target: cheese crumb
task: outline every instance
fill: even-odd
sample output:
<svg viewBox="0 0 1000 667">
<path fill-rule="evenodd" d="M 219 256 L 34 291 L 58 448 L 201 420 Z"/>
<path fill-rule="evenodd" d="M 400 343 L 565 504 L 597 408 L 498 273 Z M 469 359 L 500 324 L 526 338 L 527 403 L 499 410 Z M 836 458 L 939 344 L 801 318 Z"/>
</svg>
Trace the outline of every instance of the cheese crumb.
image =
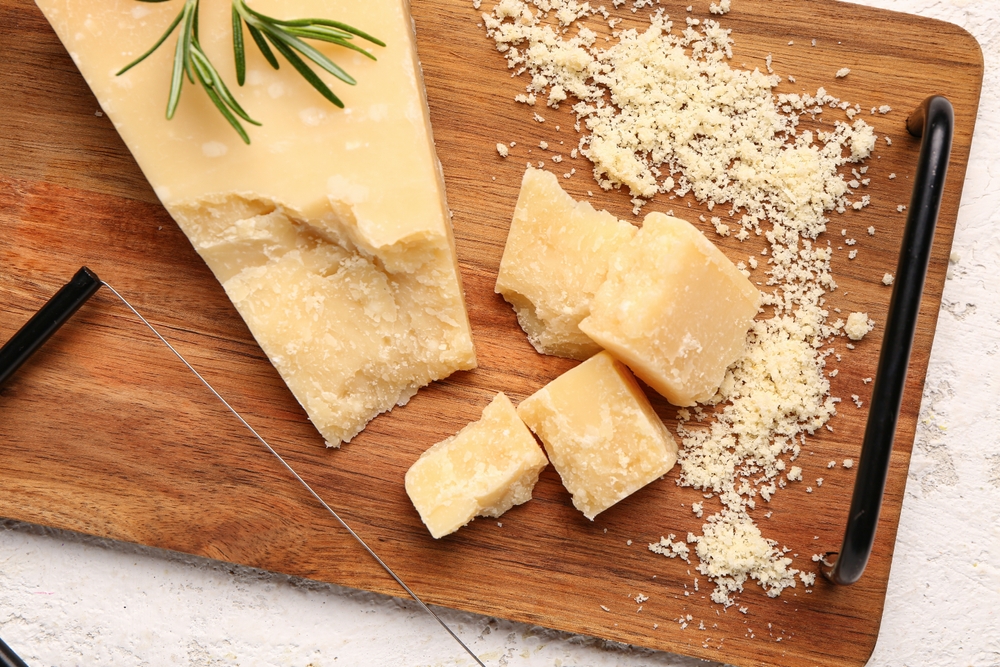
<svg viewBox="0 0 1000 667">
<path fill-rule="evenodd" d="M 667 537 L 661 537 L 660 541 L 656 543 L 650 543 L 647 548 L 653 552 L 669 558 L 679 558 L 689 563 L 689 558 L 690 548 L 683 542 L 674 540 L 676 536 L 672 533 Z"/>
<path fill-rule="evenodd" d="M 847 76 L 851 71 L 849 68 L 845 67 L 837 71 L 835 76 L 838 78 L 842 78 Z"/>
<path fill-rule="evenodd" d="M 882 279 L 882 283 L 887 286 L 892 285 L 894 281 L 894 276 L 889 273 L 885 273 Z"/>
<path fill-rule="evenodd" d="M 711 3 L 709 9 L 710 13 L 719 15 L 723 15 L 728 13 L 731 9 L 731 0 L 721 0 L 717 3 Z"/>
<path fill-rule="evenodd" d="M 874 322 L 869 318 L 867 313 L 861 312 L 853 312 L 848 317 L 844 329 L 849 339 L 856 341 L 860 340 L 874 328 Z"/>
<path fill-rule="evenodd" d="M 786 476 L 789 481 L 802 481 L 802 469 L 798 466 L 792 466 Z"/>
<path fill-rule="evenodd" d="M 499 155 L 504 158 L 508 157 L 509 153 L 509 149 L 505 144 L 501 143 L 497 143 L 496 148 Z"/>
<path fill-rule="evenodd" d="M 849 459 L 844 459 L 843 463 L 843 467 L 847 469 L 848 469 L 852 468 L 854 464 L 853 459 L 847 458 Z"/>
</svg>

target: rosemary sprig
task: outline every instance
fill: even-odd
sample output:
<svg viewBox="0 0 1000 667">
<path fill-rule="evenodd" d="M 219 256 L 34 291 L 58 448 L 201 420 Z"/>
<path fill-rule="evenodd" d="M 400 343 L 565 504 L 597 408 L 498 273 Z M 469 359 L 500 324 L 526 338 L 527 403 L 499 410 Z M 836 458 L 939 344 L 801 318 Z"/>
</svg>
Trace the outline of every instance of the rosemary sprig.
<svg viewBox="0 0 1000 667">
<path fill-rule="evenodd" d="M 334 105 L 343 108 L 343 103 L 315 73 L 299 55 L 304 56 L 326 71 L 349 85 L 355 85 L 357 81 L 325 55 L 302 40 L 311 39 L 339 45 L 356 51 L 375 61 L 375 56 L 367 50 L 351 42 L 355 35 L 373 44 L 385 46 L 382 41 L 362 31 L 340 22 L 315 18 L 284 20 L 265 15 L 250 8 L 244 0 L 232 0 L 233 42 L 238 84 L 243 85 L 245 74 L 245 53 L 241 27 L 244 21 L 252 38 L 270 65 L 279 70 L 279 64 L 271 48 L 279 53 L 319 92 Z"/>
<path fill-rule="evenodd" d="M 238 85 L 245 83 L 245 49 L 242 29 L 244 22 L 251 37 L 269 64 L 279 70 L 279 63 L 271 47 L 280 54 L 319 92 L 334 105 L 343 108 L 343 103 L 307 64 L 303 56 L 348 85 L 355 85 L 357 81 L 328 57 L 302 40 L 309 39 L 336 44 L 361 53 L 375 61 L 375 55 L 351 41 L 356 36 L 380 46 L 386 46 L 383 42 L 362 31 L 340 22 L 324 19 L 304 19 L 282 20 L 253 11 L 244 0 L 232 0 L 232 22 L 235 63 Z M 172 119 L 178 105 L 185 76 L 193 84 L 200 84 L 214 105 L 247 144 L 251 142 L 239 119 L 260 127 L 260 122 L 253 119 L 243 110 L 201 48 L 198 37 L 199 0 L 186 0 L 183 8 L 156 43 L 147 51 L 116 73 L 121 75 L 147 58 L 180 26 L 180 32 L 175 49 L 171 82 L 165 118 Z M 138 0 L 142 2 L 164 2 L 168 0 Z"/>
<path fill-rule="evenodd" d="M 199 83 L 210 99 L 227 121 L 237 132 L 245 143 L 250 144 L 250 139 L 239 119 L 254 125 L 262 125 L 247 114 L 234 97 L 200 46 L 198 35 L 198 20 L 199 0 L 186 0 L 181 11 L 153 47 L 120 70 L 116 75 L 121 75 L 147 58 L 180 26 L 180 32 L 175 49 L 171 82 L 166 111 L 166 119 L 172 119 L 178 106 L 185 75 L 192 84 Z M 139 0 L 147 2 L 161 2 L 165 0 Z"/>
</svg>

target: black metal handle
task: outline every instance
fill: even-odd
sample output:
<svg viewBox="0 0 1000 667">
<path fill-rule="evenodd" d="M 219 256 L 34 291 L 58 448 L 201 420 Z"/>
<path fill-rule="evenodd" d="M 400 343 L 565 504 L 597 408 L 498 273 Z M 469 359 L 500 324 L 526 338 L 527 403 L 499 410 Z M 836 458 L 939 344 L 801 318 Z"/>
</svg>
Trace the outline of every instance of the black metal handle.
<svg viewBox="0 0 1000 667">
<path fill-rule="evenodd" d="M 907 119 L 907 130 L 922 140 L 916 172 L 873 390 L 844 539 L 839 554 L 828 554 L 822 574 L 835 584 L 852 584 L 860 578 L 870 557 L 881 507 L 914 334 L 950 155 L 954 122 L 952 104 L 943 96 L 930 96 Z"/>
<path fill-rule="evenodd" d="M 0 386 L 83 305 L 100 287 L 102 283 L 98 276 L 86 267 L 82 267 L 29 321 L 0 349 Z"/>
<path fill-rule="evenodd" d="M 8 646 L 0 638 L 0 667 L 28 667 L 26 663 Z"/>
</svg>

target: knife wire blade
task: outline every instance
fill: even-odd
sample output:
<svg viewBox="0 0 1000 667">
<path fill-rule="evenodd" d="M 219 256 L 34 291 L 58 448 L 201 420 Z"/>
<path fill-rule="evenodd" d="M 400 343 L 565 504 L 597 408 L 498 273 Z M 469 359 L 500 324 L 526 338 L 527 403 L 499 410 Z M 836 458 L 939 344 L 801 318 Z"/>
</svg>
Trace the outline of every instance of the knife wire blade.
<svg viewBox="0 0 1000 667">
<path fill-rule="evenodd" d="M 432 616 L 437 622 L 465 651 L 481 667 L 487 667 L 441 617 L 422 600 L 392 569 L 293 468 L 193 366 L 180 352 L 176 350 L 158 330 L 120 293 L 105 280 L 99 281 L 110 290 L 201 382 L 280 463 L 313 497 L 364 549 L 377 563 L 424 611 Z"/>
</svg>

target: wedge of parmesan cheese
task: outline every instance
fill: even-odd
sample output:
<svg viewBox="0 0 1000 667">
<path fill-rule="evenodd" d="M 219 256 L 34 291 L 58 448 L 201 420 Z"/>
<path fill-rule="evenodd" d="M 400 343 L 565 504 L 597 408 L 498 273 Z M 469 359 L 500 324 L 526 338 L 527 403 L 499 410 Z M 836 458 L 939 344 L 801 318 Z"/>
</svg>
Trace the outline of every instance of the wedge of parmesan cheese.
<svg viewBox="0 0 1000 667">
<path fill-rule="evenodd" d="M 467 426 L 454 436 L 436 444 L 422 454 L 405 474 L 405 490 L 432 536 L 438 538 L 456 531 L 477 516 L 498 517 L 515 505 L 528 502 L 541 471 L 549 462 L 506 396 L 500 392 L 483 411 L 481 419 Z"/>
<path fill-rule="evenodd" d="M 608 276 L 591 303 L 591 315 L 580 323 L 581 330 L 631 368 L 633 372 L 676 406 L 690 406 L 713 397 L 724 378 L 727 367 L 742 356 L 748 331 L 758 310 L 761 294 L 705 236 L 688 222 L 659 213 L 647 214 L 640 232 L 612 258 Z"/>
<path fill-rule="evenodd" d="M 539 436 L 566 489 L 571 493 L 574 506 L 590 519 L 666 473 L 677 461 L 677 445 L 627 368 L 606 352 L 601 352 L 557 378 L 519 404 L 516 413 Z"/>
<path fill-rule="evenodd" d="M 186 82 L 174 119 L 164 119 L 176 36 L 122 77 L 114 74 L 154 44 L 179 10 L 176 4 L 152 4 L 123 0 L 41 0 L 37 1 L 163 203 L 218 278 L 255 337 L 330 447 L 352 438 L 376 415 L 408 400 L 423 385 L 476 364 L 460 282 L 441 172 L 435 154 L 410 19 L 403 1 L 381 0 L 359 3 L 346 0 L 255 1 L 254 10 L 284 18 L 328 17 L 377 34 L 388 46 L 377 49 L 378 63 L 336 45 L 317 45 L 359 81 L 351 88 L 323 75 L 347 106 L 342 111 L 331 105 L 285 62 L 274 71 L 247 38 L 247 85 L 237 88 L 233 68 L 230 3 L 201 3 L 200 43 L 247 112 L 264 125 L 248 129 L 253 144 L 245 146 L 201 89 Z"/>
<path fill-rule="evenodd" d="M 635 235 L 637 228 L 605 211 L 597 211 L 587 202 L 576 202 L 561 188 L 555 175 L 542 170 L 528 168 L 525 173 L 501 262 L 495 289 L 514 307 L 520 324 L 537 352 L 582 360 L 600 351 L 600 347 L 579 329 L 579 322 L 590 313 L 590 301 L 605 278 L 611 256 Z"/>
</svg>

